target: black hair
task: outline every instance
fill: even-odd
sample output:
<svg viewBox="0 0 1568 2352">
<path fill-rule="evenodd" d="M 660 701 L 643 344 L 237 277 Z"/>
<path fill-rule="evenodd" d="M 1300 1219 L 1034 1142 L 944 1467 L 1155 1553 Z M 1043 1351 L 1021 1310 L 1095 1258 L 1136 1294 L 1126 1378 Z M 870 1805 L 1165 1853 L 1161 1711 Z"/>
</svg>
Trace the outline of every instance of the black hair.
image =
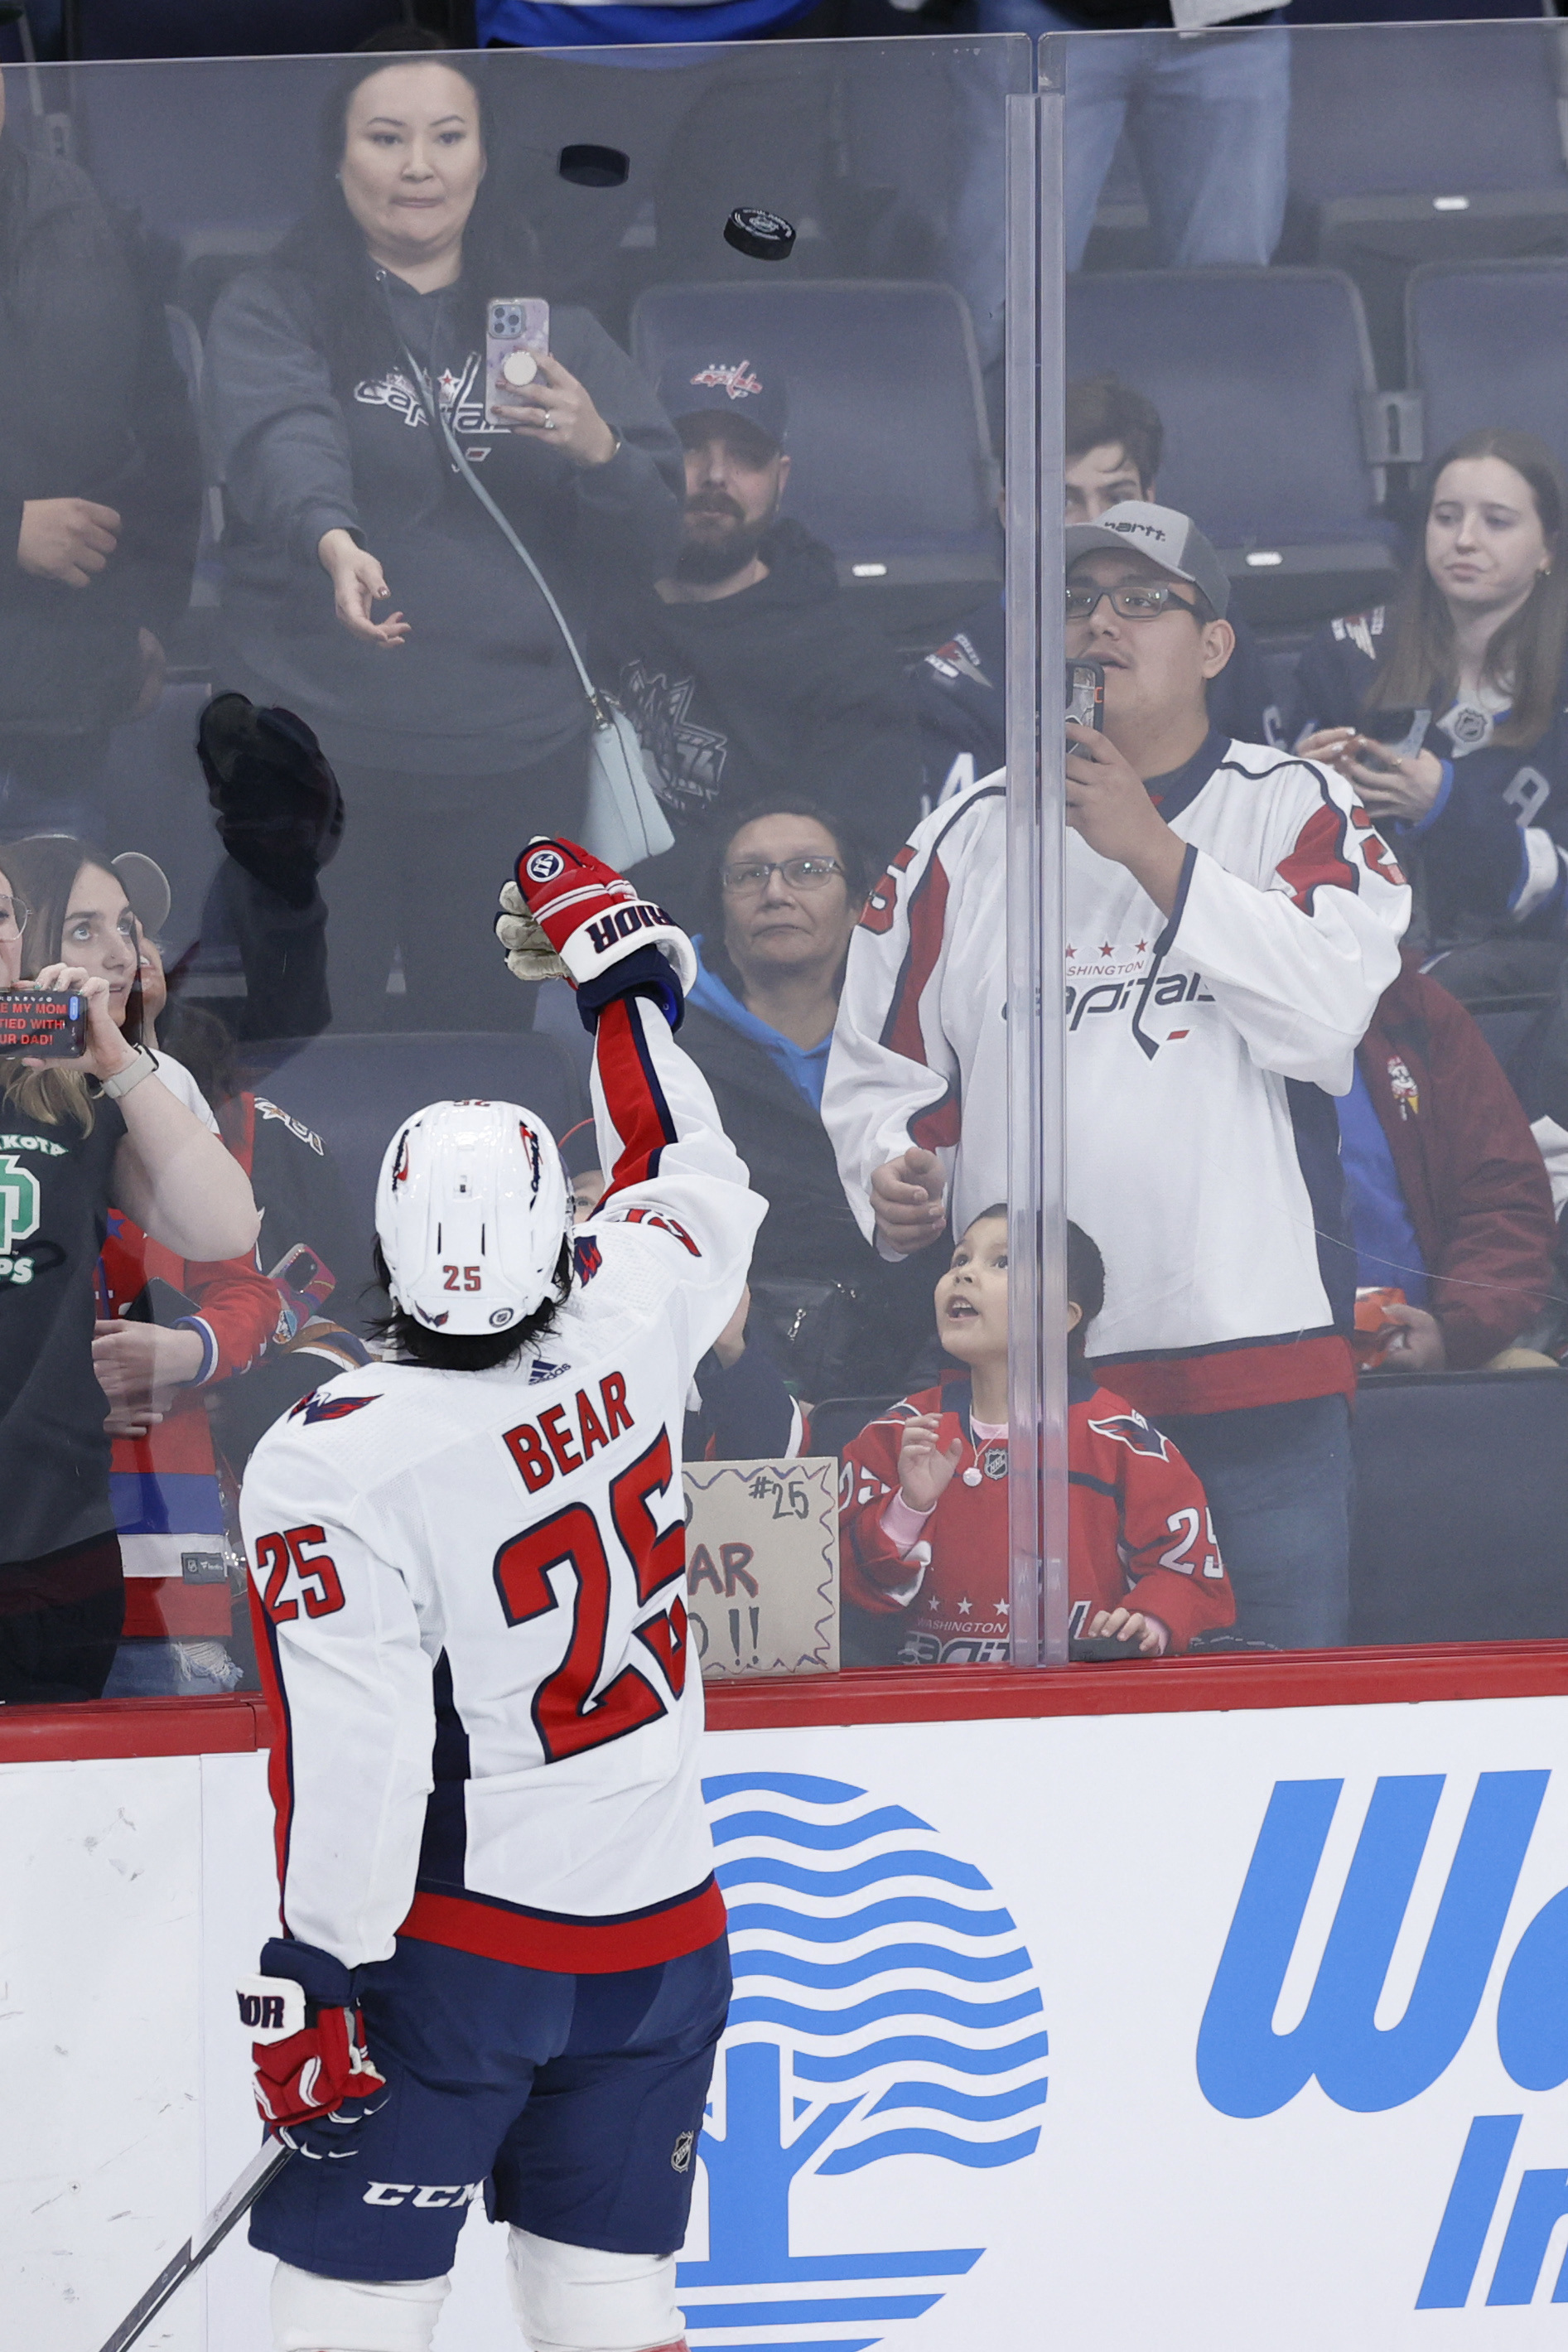
<svg viewBox="0 0 1568 2352">
<path fill-rule="evenodd" d="M 865 901 L 874 877 L 873 864 L 861 842 L 840 815 L 802 794 L 781 793 L 755 800 L 733 814 L 712 835 L 713 855 L 703 886 L 700 910 L 704 963 L 738 996 L 744 984 L 728 954 L 725 942 L 726 919 L 721 873 L 735 838 L 751 824 L 771 816 L 794 816 L 813 821 L 829 835 L 843 872 L 850 906 L 858 909 Z"/>
<path fill-rule="evenodd" d="M 524 275 L 537 278 L 539 263 L 538 240 L 501 185 L 497 166 L 496 127 L 482 69 L 471 55 L 452 49 L 411 53 L 363 53 L 346 65 L 329 89 L 320 110 L 310 205 L 305 216 L 286 236 L 270 263 L 305 280 L 316 299 L 317 323 L 336 388 L 342 391 L 374 365 L 395 366 L 402 358 L 398 340 L 359 226 L 350 211 L 339 180 L 350 107 L 356 90 L 371 77 L 402 64 L 436 64 L 464 79 L 473 93 L 486 167 L 464 231 L 459 320 L 476 348 L 484 344 L 484 303 Z"/>
<path fill-rule="evenodd" d="M 1069 1365 L 1081 1365 L 1086 1356 L 1088 1333 L 1103 1305 L 1105 1276 L 1103 1256 L 1095 1242 L 1077 1224 L 1069 1221 L 1066 1229 L 1066 1288 L 1068 1302 L 1080 1307 L 1080 1321 L 1068 1336 Z"/>
<path fill-rule="evenodd" d="M 553 1292 L 535 1310 L 509 1330 L 499 1333 L 451 1334 L 431 1329 L 392 1301 L 390 1274 L 379 1239 L 374 1244 L 372 1255 L 376 1281 L 390 1300 L 389 1312 L 371 1318 L 371 1331 L 378 1339 L 391 1342 L 399 1357 L 428 1369 L 467 1371 L 487 1370 L 507 1364 L 553 1331 L 571 1288 L 573 1267 L 571 1238 L 564 1238 L 553 1277 Z"/>
<path fill-rule="evenodd" d="M 1118 445 L 1137 473 L 1145 496 L 1151 496 L 1163 455 L 1164 429 L 1158 412 L 1145 396 L 1120 381 L 1113 373 L 1068 383 L 1065 397 L 1065 456 L 1071 460 L 1105 445 Z"/>
</svg>

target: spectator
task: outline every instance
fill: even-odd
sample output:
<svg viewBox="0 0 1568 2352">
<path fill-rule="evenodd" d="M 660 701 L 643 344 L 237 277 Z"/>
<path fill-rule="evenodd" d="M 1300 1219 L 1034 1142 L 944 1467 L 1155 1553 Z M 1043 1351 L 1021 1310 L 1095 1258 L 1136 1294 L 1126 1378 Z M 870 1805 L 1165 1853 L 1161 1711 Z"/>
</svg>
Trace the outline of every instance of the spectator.
<svg viewBox="0 0 1568 2352">
<path fill-rule="evenodd" d="M 935 1290 L 938 1331 L 946 1353 L 967 1370 L 895 1404 L 846 1449 L 840 1538 L 846 1643 L 857 1658 L 876 1656 L 876 1620 L 892 1616 L 907 1633 L 898 1654 L 905 1664 L 1003 1664 L 1010 1657 L 1008 1495 L 1008 1219 L 1003 1204 L 986 1208 L 962 1235 Z M 1085 1339 L 1103 1296 L 1104 1271 L 1096 1246 L 1076 1224 L 1068 1225 L 1069 1480 L 1070 1489 L 1069 1601 L 1071 1633 L 1122 1641 L 1135 1656 L 1185 1650 L 1195 1633 L 1229 1623 L 1235 1612 L 1200 1484 L 1176 1450 L 1121 1398 L 1098 1386 L 1087 1369 Z"/>
<path fill-rule="evenodd" d="M 591 715 L 562 634 L 517 550 L 449 457 L 431 419 L 426 390 L 579 634 L 590 599 L 612 574 L 653 577 L 674 543 L 679 471 L 675 439 L 626 358 L 586 311 L 556 305 L 538 379 L 487 424 L 484 391 L 485 302 L 534 276 L 527 226 L 486 195 L 486 122 L 478 84 L 449 58 L 382 63 L 372 56 L 350 67 L 327 112 L 315 209 L 267 266 L 235 281 L 214 310 L 206 375 L 214 446 L 226 487 L 224 617 L 227 682 L 301 715 L 338 771 L 354 820 L 328 877 L 329 982 L 339 1025 L 383 1025 L 390 965 L 401 949 L 410 1026 L 514 1027 L 517 1006 L 486 944 L 483 915 L 523 835 L 581 830 Z"/>
<path fill-rule="evenodd" d="M 1525 942 L 1541 987 L 1554 980 L 1568 927 L 1568 569 L 1556 558 L 1568 495 L 1563 471 L 1547 446 L 1528 434 L 1488 430 L 1468 436 L 1439 457 L 1429 479 L 1423 550 L 1412 563 L 1398 604 L 1330 622 L 1312 640 L 1301 661 L 1288 736 L 1306 756 L 1332 762 L 1354 785 L 1377 823 L 1387 824 L 1416 886 L 1415 942 L 1428 950 L 1483 940 Z M 1483 993 L 1500 950 L 1479 949 L 1443 975 L 1455 993 Z"/>
<path fill-rule="evenodd" d="M 976 21 L 979 32 L 1076 33 L 1066 46 L 1064 241 L 1067 269 L 1081 268 L 1105 178 L 1124 131 L 1131 140 L 1144 189 L 1157 267 L 1171 268 L 1266 265 L 1279 242 L 1284 220 L 1290 92 L 1290 38 L 1274 13 L 1249 14 L 1242 0 L 1201 0 L 1197 11 L 1183 10 L 1179 37 L 1166 0 L 978 0 Z"/>
<path fill-rule="evenodd" d="M 657 790 L 678 835 L 674 849 L 643 868 L 638 879 L 681 916 L 691 915 L 712 858 L 715 832 L 741 808 L 780 792 L 804 793 L 851 826 L 874 860 L 889 855 L 919 813 L 920 762 L 911 698 L 890 642 L 841 594 L 832 552 L 779 510 L 790 473 L 785 383 L 772 368 L 706 348 L 674 356 L 662 372 L 658 393 L 684 444 L 686 493 L 680 550 L 672 572 L 646 589 L 633 581 L 601 613 L 600 646 L 623 707 L 635 721 Z"/>
<path fill-rule="evenodd" d="M 1389 1304 L 1385 1316 L 1400 1327 L 1378 1364 L 1384 1370 L 1465 1370 L 1486 1365 L 1532 1323 L 1551 1284 L 1556 1232 L 1548 1172 L 1517 1097 L 1470 1014 L 1407 954 L 1400 975 L 1383 995 L 1357 1053 L 1353 1087 L 1337 1104 L 1358 1286 L 1403 1289 L 1406 1304 Z"/>
<path fill-rule="evenodd" d="M 708 910 L 696 941 L 702 966 L 687 1001 L 682 1042 L 712 1086 L 725 1129 L 747 1161 L 752 1184 L 770 1203 L 752 1259 L 753 1330 L 768 1329 L 781 1367 L 799 1392 L 814 1401 L 896 1385 L 929 1322 L 925 1280 L 883 1264 L 858 1230 L 840 1183 L 821 1114 L 821 1093 L 847 947 L 865 897 L 867 870 L 857 845 L 840 823 L 807 801 L 782 796 L 720 834 L 707 892 Z"/>
<path fill-rule="evenodd" d="M 1354 1048 L 1396 970 L 1409 893 L 1344 780 L 1286 753 L 1224 740 L 1208 722 L 1204 687 L 1229 656 L 1228 583 L 1210 545 L 1184 515 L 1130 502 L 1067 534 L 1067 654 L 1105 666 L 1104 734 L 1072 730 L 1064 851 L 1068 1204 L 1099 1227 L 1110 1273 L 1097 1362 L 1119 1391 L 1178 1444 L 1207 1488 L 1245 1636 L 1300 1646 L 1341 1641 L 1346 1624 L 1353 1269 L 1347 1254 L 1321 1264 L 1319 1237 L 1343 1234 L 1334 1096 L 1350 1087 Z M 862 1228 L 889 1255 L 926 1247 L 942 1231 L 949 1186 L 960 1231 L 999 1190 L 1006 1152 L 1005 793 L 996 779 L 936 811 L 870 898 L 851 952 L 822 1108 Z"/>
<path fill-rule="evenodd" d="M 54 828 L 98 833 L 103 811 L 102 774 L 110 728 L 156 701 L 164 671 L 163 638 L 187 604 L 201 510 L 195 427 L 161 309 L 85 173 L 57 155 L 26 148 L 5 132 L 5 76 L 0 76 L 0 541 L 14 552 L 0 569 L 0 837 Z"/>
<path fill-rule="evenodd" d="M 972 614 L 951 640 L 926 656 L 916 677 L 926 787 L 934 802 L 1003 766 L 1006 756 L 1006 626 L 1003 603 L 998 595 Z M 1151 401 L 1111 374 L 1068 383 L 1065 396 L 1065 519 L 1069 525 L 1094 521 L 1114 504 L 1154 500 L 1164 445 L 1164 425 Z M 1210 719 L 1219 733 L 1251 741 L 1274 741 L 1278 726 L 1260 647 L 1244 619 L 1228 614 L 1237 641 L 1230 660 L 1208 683 L 1207 696 Z"/>
<path fill-rule="evenodd" d="M 258 1273 L 254 1252 L 227 1262 L 194 1263 L 152 1240 L 134 1220 L 114 1213 L 99 1259 L 92 1369 L 110 1407 L 105 1425 L 113 1442 L 110 1485 L 126 1582 L 125 1628 L 106 1696 L 195 1695 L 232 1687 L 239 1674 L 222 1643 L 231 1630 L 223 1508 L 205 1405 L 211 1391 L 258 1361 L 278 1328 L 279 1295 Z M 44 835 L 6 851 L 32 909 L 27 958 L 56 962 L 65 947 L 89 976 L 103 979 L 123 1035 L 155 1051 L 160 1074 L 207 1126 L 211 1111 L 188 1071 L 155 1045 L 155 1022 L 165 1002 L 162 962 L 143 922 L 167 914 L 168 887 L 154 861 L 129 852 L 110 867 L 78 840 Z M 141 915 L 114 885 L 128 882 L 141 896 Z"/>
<path fill-rule="evenodd" d="M 99 1697 L 112 1664 L 124 1610 L 122 1570 L 109 1486 L 110 1439 L 104 1428 L 105 1397 L 93 1374 L 94 1276 L 112 1203 L 182 1256 L 239 1255 L 253 1243 L 257 1221 L 247 1184 L 217 1141 L 169 1088 L 167 1069 L 126 1039 L 110 1015 L 109 982 L 71 964 L 47 961 L 33 972 L 34 985 L 78 989 L 88 1000 L 87 1051 L 76 1065 L 0 1061 L 9 1180 L 0 1215 L 0 1701 L 45 1701 Z M 18 984 L 33 917 L 12 876 L 13 850 L 0 847 L 0 986 Z"/>
</svg>

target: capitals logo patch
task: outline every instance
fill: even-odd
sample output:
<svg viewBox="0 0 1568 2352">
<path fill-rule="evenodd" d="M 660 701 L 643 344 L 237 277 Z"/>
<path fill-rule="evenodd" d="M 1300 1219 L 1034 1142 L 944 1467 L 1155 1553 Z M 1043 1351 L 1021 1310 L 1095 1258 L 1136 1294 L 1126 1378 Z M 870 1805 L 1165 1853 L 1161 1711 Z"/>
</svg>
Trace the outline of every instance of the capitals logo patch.
<svg viewBox="0 0 1568 2352">
<path fill-rule="evenodd" d="M 290 1410 L 288 1419 L 302 1418 L 307 1424 L 343 1419 L 379 1400 L 378 1393 L 365 1396 L 323 1397 L 313 1393 L 300 1398 Z"/>
<path fill-rule="evenodd" d="M 1123 1444 L 1134 1452 L 1169 1460 L 1168 1445 L 1163 1435 L 1136 1412 L 1129 1412 L 1090 1421 L 1089 1427 L 1095 1433 Z"/>
<path fill-rule="evenodd" d="M 579 1282 L 585 1285 L 596 1276 L 601 1265 L 601 1254 L 598 1242 L 591 1238 L 576 1240 L 573 1244 L 573 1255 L 576 1276 Z"/>
</svg>

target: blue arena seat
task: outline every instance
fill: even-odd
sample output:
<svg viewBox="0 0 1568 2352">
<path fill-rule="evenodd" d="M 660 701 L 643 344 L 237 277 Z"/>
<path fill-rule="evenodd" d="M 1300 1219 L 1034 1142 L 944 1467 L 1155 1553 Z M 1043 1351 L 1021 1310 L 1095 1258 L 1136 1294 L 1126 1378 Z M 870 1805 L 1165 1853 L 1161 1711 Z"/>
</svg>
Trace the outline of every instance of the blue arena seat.
<svg viewBox="0 0 1568 2352">
<path fill-rule="evenodd" d="M 426 1103 L 443 1099 L 484 1098 L 517 1101 L 529 1108 L 559 1137 L 590 1108 L 580 1076 L 559 1039 L 520 1030 L 514 1033 L 329 1034 L 306 1042 L 247 1048 L 247 1059 L 267 1068 L 256 1088 L 320 1135 L 338 1160 L 369 1257 L 377 1177 L 385 1148 L 398 1122 Z"/>
<path fill-rule="evenodd" d="M 739 285 L 661 287 L 642 294 L 632 314 L 632 355 L 652 382 L 671 351 L 712 343 L 716 354 L 779 369 L 788 381 L 792 470 L 785 509 L 834 550 L 844 583 L 898 586 L 999 580 L 1002 552 L 996 512 L 997 482 L 971 323 L 963 298 L 946 285 L 809 281 L 779 289 Z"/>
<path fill-rule="evenodd" d="M 1568 1373 L 1538 1371 L 1382 1377 L 1361 1381 L 1353 1423 L 1356 1486 L 1351 1560 L 1352 1637 L 1358 1644 L 1561 1638 L 1568 1634 Z"/>
<path fill-rule="evenodd" d="M 1527 430 L 1540 435 L 1568 463 L 1568 260 L 1547 259 L 1466 265 L 1435 262 L 1415 272 L 1408 286 L 1406 314 L 1408 381 L 1422 393 L 1426 453 L 1432 457 L 1462 435 L 1487 425 Z"/>
<path fill-rule="evenodd" d="M 1293 39 L 1290 180 L 1296 236 L 1318 260 L 1347 270 L 1362 290 L 1380 377 L 1391 386 L 1398 382 L 1402 296 L 1410 269 L 1428 261 L 1568 250 L 1568 178 L 1558 120 L 1558 29 L 1553 23 L 1479 25 L 1377 26 L 1299 33 Z"/>
<path fill-rule="evenodd" d="M 1071 378 L 1110 371 L 1153 399 L 1166 425 L 1166 453 L 1158 485 L 1161 499 L 1192 514 L 1214 542 L 1254 618 L 1274 620 L 1333 612 L 1385 589 L 1392 568 L 1391 534 L 1375 512 L 1384 482 L 1364 454 L 1364 421 L 1375 385 L 1360 299 L 1347 278 L 1326 269 L 1281 268 L 1083 274 L 1070 282 L 1067 297 L 1067 362 Z"/>
</svg>

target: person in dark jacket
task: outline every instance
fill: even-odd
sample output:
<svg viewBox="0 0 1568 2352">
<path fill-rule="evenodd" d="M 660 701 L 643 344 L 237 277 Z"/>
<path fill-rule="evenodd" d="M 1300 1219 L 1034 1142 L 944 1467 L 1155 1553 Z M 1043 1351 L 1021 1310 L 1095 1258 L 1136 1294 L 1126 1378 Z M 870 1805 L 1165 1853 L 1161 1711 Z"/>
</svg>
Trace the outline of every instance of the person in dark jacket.
<svg viewBox="0 0 1568 2352">
<path fill-rule="evenodd" d="M 1353 1089 L 1337 1105 L 1358 1286 L 1400 1288 L 1408 1303 L 1384 1310 L 1398 1328 L 1378 1367 L 1390 1371 L 1470 1370 L 1487 1363 L 1531 1325 L 1551 1284 L 1556 1234 L 1550 1184 L 1542 1154 L 1509 1081 L 1471 1015 L 1407 953 L 1401 974 L 1382 997 L 1357 1053 Z"/>
<path fill-rule="evenodd" d="M 639 883 L 692 921 L 711 865 L 715 833 L 740 809 L 782 791 L 806 795 L 851 827 L 873 863 L 891 856 L 920 816 L 920 763 L 911 694 L 891 644 L 841 593 L 832 551 L 779 510 L 790 475 L 785 383 L 772 366 L 705 348 L 674 354 L 662 370 L 658 393 L 684 443 L 685 499 L 680 550 L 673 569 L 650 588 L 632 583 L 599 616 L 598 663 L 637 727 L 653 782 L 677 836 L 674 849 L 640 870 Z"/>
<path fill-rule="evenodd" d="M 162 641 L 187 602 L 201 513 L 196 428 L 162 310 L 87 175 L 70 162 L 26 149 L 5 132 L 5 77 L 0 74 L 0 837 L 52 830 L 97 835 L 103 814 L 102 775 L 110 728 L 156 701 L 165 665 Z"/>
<path fill-rule="evenodd" d="M 327 111 L 316 209 L 267 266 L 236 279 L 214 310 L 205 380 L 213 446 L 225 484 L 224 684 L 297 712 L 314 730 L 340 780 L 350 822 L 327 883 L 329 989 L 339 1027 L 382 1025 L 393 950 L 401 950 L 410 1026 L 513 1027 L 517 1007 L 485 928 L 494 881 L 531 833 L 582 831 L 591 711 L 561 630 L 524 561 L 448 451 L 432 416 L 436 404 L 457 449 L 545 578 L 577 639 L 611 577 L 653 579 L 673 554 L 681 475 L 676 440 L 629 361 L 586 310 L 556 305 L 535 379 L 486 412 L 486 303 L 526 292 L 537 268 L 525 226 L 486 201 L 486 121 L 478 83 L 450 57 L 387 64 L 366 57 L 349 70 Z"/>
<path fill-rule="evenodd" d="M 1488 430 L 1470 435 L 1439 457 L 1430 477 L 1424 540 L 1397 604 L 1330 622 L 1311 642 L 1301 662 L 1287 736 L 1305 755 L 1334 764 L 1354 783 L 1377 825 L 1392 827 L 1396 852 L 1416 886 L 1410 941 L 1429 952 L 1482 940 L 1535 944 L 1536 984 L 1549 988 L 1568 939 L 1568 571 L 1559 558 L 1568 483 L 1553 453 L 1531 435 Z M 1472 1000 L 1486 990 L 1462 986 L 1457 971 L 1452 984 Z"/>
<path fill-rule="evenodd" d="M 809 1400 L 894 1388 L 928 1333 L 929 1289 L 915 1261 L 884 1262 L 861 1234 L 846 1202 L 819 1109 L 848 941 L 866 897 L 872 872 L 847 825 L 804 799 L 781 794 L 721 832 L 707 885 L 698 979 L 688 995 L 681 1040 L 713 1087 L 724 1126 L 747 1164 L 752 1184 L 770 1202 L 751 1260 L 749 1341 L 768 1344 L 792 1387 Z"/>
<path fill-rule="evenodd" d="M 1000 597 L 994 597 L 968 614 L 951 638 L 925 657 L 915 680 L 926 791 L 932 802 L 944 800 L 1006 762 L 1006 612 Z M 1154 503 L 1164 446 L 1164 425 L 1152 401 L 1112 374 L 1070 382 L 1065 395 L 1064 516 L 1068 526 L 1095 521 L 1113 506 L 1128 500 Z M 1279 741 L 1279 723 L 1259 642 L 1234 606 L 1227 614 L 1237 640 L 1230 659 L 1207 686 L 1210 719 L 1220 733 L 1249 742 Z"/>
</svg>

